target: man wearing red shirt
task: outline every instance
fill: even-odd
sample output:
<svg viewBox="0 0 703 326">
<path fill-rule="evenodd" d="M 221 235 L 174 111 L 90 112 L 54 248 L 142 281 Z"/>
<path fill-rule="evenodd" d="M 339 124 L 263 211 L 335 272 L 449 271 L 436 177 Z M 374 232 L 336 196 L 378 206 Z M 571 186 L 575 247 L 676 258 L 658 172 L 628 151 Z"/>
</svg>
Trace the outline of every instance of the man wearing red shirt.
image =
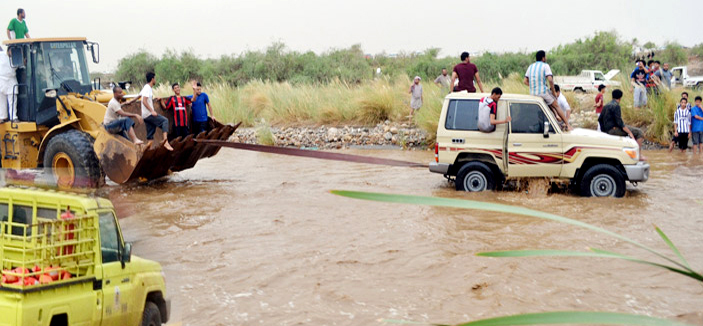
<svg viewBox="0 0 703 326">
<path fill-rule="evenodd" d="M 598 87 L 598 91 L 599 91 L 595 98 L 595 103 L 594 107 L 598 118 L 599 117 L 603 109 L 604 103 L 604 95 L 606 87 L 605 85 L 599 85 Z M 597 130 L 600 131 L 600 124 L 597 125 Z"/>
<path fill-rule="evenodd" d="M 163 110 L 173 109 L 174 119 L 174 127 L 175 137 L 185 138 L 189 134 L 188 123 L 188 114 L 186 105 L 193 103 L 185 97 L 180 95 L 180 85 L 176 83 L 171 86 L 175 95 L 167 99 L 161 99 L 161 103 Z"/>
<path fill-rule="evenodd" d="M 455 92 L 466 91 L 470 93 L 475 93 L 476 89 L 474 85 L 474 79 L 478 85 L 481 92 L 484 93 L 482 82 L 481 82 L 477 66 L 470 62 L 469 53 L 464 51 L 461 55 L 462 62 L 454 67 L 450 85 Z M 457 77 L 459 81 L 457 86 L 454 86 Z"/>
</svg>

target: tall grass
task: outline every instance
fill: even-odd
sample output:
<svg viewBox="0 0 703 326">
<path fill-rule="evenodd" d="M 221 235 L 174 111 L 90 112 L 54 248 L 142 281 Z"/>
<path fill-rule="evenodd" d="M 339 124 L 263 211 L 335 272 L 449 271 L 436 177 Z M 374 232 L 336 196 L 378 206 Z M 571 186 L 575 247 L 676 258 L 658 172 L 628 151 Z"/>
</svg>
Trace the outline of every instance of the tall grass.
<svg viewBox="0 0 703 326">
<path fill-rule="evenodd" d="M 253 81 L 241 87 L 236 87 L 223 81 L 204 85 L 204 91 L 209 94 L 216 118 L 223 123 L 243 122 L 243 126 L 253 127 L 261 118 L 275 126 L 320 125 L 372 125 L 388 120 L 401 123 L 407 122 L 410 96 L 408 92 L 411 82 L 407 75 L 392 77 L 382 77 L 358 84 L 348 83 L 337 79 L 325 84 L 294 84 L 287 82 Z M 621 103 L 623 118 L 626 124 L 646 129 L 646 137 L 650 140 L 665 144 L 671 139 L 673 114 L 683 89 L 663 90 L 656 96 L 649 96 L 648 107 L 637 110 L 633 108 L 633 92 L 629 86 L 629 73 L 622 73 L 617 77 L 623 86 L 619 87 L 624 93 Z M 416 114 L 413 122 L 428 133 L 430 145 L 434 139 L 446 91 L 427 81 L 423 81 L 424 100 L 423 106 Z M 522 82 L 522 73 L 513 73 L 498 82 L 486 82 L 483 90 L 488 93 L 494 87 L 501 87 L 504 93 L 528 94 L 528 88 Z M 570 92 L 563 92 L 567 99 L 572 104 L 574 112 L 580 111 L 576 94 Z M 156 97 L 170 96 L 172 92 L 169 86 L 161 85 L 155 88 Z M 183 94 L 193 94 L 189 84 L 183 84 Z M 701 92 L 689 90 L 691 100 Z M 606 97 L 610 98 L 610 91 Z"/>
</svg>

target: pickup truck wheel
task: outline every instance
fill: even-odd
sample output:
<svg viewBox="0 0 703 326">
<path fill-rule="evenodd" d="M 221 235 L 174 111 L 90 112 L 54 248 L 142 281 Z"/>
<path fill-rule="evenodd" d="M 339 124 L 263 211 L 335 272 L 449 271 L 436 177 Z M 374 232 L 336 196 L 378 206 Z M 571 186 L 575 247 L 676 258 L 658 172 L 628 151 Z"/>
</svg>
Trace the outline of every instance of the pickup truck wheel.
<svg viewBox="0 0 703 326">
<path fill-rule="evenodd" d="M 162 322 L 161 321 L 161 315 L 158 307 L 154 302 L 148 301 L 145 305 L 143 313 L 143 317 L 142 319 L 141 326 L 161 326 Z"/>
<path fill-rule="evenodd" d="M 469 162 L 460 168 L 455 182 L 456 190 L 460 191 L 477 192 L 495 189 L 495 179 L 493 173 L 489 167 L 480 162 Z"/>
<path fill-rule="evenodd" d="M 608 164 L 599 164 L 593 166 L 587 170 L 580 182 L 580 191 L 582 196 L 591 197 L 623 197 L 625 193 L 626 189 L 625 179 L 621 172 L 613 166 Z"/>
</svg>

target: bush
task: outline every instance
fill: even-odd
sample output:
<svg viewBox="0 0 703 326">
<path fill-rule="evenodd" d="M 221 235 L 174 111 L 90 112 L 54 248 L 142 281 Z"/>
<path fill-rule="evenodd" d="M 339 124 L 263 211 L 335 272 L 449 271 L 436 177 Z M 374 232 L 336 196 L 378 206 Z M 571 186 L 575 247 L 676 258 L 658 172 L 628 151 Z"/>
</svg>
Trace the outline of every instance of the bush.
<svg viewBox="0 0 703 326">
<path fill-rule="evenodd" d="M 127 56 L 119 61 L 117 66 L 116 77 L 117 81 L 130 81 L 134 83 L 141 84 L 145 83 L 145 74 L 148 72 L 153 72 L 158 60 L 156 57 L 144 50 L 139 50 L 138 52 Z"/>
<path fill-rule="evenodd" d="M 667 43 L 663 51 L 659 51 L 656 55 L 656 59 L 663 63 L 669 63 L 674 66 L 685 65 L 688 63 L 688 56 L 685 50 L 680 44 L 674 42 L 672 43 Z"/>
</svg>

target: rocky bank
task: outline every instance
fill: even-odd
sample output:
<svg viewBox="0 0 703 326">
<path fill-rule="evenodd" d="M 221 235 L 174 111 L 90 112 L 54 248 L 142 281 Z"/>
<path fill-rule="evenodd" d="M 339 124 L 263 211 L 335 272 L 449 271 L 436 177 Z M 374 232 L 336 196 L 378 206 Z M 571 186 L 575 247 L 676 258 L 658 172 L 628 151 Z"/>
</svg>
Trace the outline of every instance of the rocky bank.
<svg viewBox="0 0 703 326">
<path fill-rule="evenodd" d="M 372 127 L 362 126 L 330 126 L 286 127 L 272 127 L 246 128 L 238 129 L 231 139 L 233 141 L 247 143 L 266 143 L 258 138 L 270 132 L 276 146 L 282 146 L 302 148 L 337 149 L 355 147 L 368 147 L 391 146 L 409 149 L 424 149 L 433 144 L 428 144 L 427 137 L 428 133 L 418 127 L 403 123 L 396 123 L 387 120 Z"/>
</svg>

